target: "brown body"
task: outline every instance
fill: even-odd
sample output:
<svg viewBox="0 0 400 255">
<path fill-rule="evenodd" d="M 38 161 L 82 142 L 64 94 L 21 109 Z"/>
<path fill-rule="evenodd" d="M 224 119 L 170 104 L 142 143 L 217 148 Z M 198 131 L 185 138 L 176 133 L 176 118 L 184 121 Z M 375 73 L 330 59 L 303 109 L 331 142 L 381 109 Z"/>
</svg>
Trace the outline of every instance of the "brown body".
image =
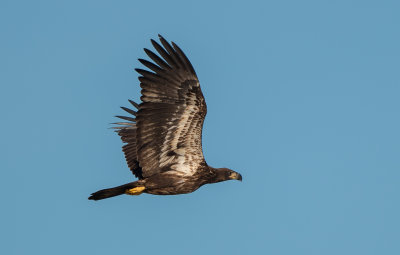
<svg viewBox="0 0 400 255">
<path fill-rule="evenodd" d="M 209 182 L 205 176 L 197 174 L 190 176 L 182 176 L 181 173 L 174 171 L 170 171 L 153 176 L 146 179 L 138 181 L 138 185 L 140 183 L 146 188 L 143 192 L 155 195 L 169 195 L 184 194 L 193 192 L 203 185 Z"/>
<path fill-rule="evenodd" d="M 174 171 L 169 171 L 136 182 L 140 186 L 144 186 L 145 190 L 142 192 L 157 195 L 169 195 L 184 194 L 193 192 L 205 184 L 214 183 L 233 179 L 237 180 L 241 180 L 241 176 L 233 171 L 225 168 L 221 169 L 215 169 L 207 166 L 206 168 L 191 176 L 185 176 L 178 172 Z"/>
</svg>

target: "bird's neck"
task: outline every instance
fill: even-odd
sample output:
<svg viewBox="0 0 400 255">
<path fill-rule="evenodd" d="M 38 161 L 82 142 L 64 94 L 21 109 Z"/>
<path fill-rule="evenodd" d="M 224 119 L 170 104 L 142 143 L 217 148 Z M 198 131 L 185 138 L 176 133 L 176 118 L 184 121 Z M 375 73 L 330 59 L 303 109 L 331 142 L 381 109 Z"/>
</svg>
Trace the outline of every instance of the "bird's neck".
<svg viewBox="0 0 400 255">
<path fill-rule="evenodd" d="M 226 174 L 223 170 L 216 168 L 209 167 L 210 170 L 209 183 L 215 183 L 219 182 L 226 181 Z"/>
</svg>

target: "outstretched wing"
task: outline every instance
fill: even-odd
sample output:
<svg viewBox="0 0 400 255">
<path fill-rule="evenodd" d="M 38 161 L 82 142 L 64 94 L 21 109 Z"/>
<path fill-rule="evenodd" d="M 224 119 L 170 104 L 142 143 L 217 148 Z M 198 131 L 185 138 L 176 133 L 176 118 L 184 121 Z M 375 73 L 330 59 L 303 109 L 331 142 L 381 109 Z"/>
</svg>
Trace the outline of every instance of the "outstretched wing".
<svg viewBox="0 0 400 255">
<path fill-rule="evenodd" d="M 191 175 L 195 173 L 198 167 L 205 164 L 202 149 L 202 128 L 207 109 L 197 76 L 190 62 L 180 48 L 175 44 L 170 45 L 163 37 L 159 36 L 162 46 L 153 40 L 151 42 L 161 58 L 151 51 L 146 49 L 146 53 L 153 62 L 141 59 L 138 60 L 153 72 L 140 69 L 135 69 L 141 76 L 139 77 L 142 95 L 141 100 L 135 121 L 136 143 L 136 156 L 144 178 L 148 177 L 158 173 L 173 170 L 179 171 L 186 175 Z"/>
</svg>

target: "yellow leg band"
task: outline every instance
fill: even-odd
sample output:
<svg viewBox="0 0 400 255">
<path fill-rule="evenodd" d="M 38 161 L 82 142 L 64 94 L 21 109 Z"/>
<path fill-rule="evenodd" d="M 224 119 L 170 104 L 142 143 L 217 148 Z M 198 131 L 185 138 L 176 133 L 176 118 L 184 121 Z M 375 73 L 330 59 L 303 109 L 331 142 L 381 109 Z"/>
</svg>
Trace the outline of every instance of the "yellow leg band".
<svg viewBox="0 0 400 255">
<path fill-rule="evenodd" d="M 125 193 L 125 194 L 132 195 L 140 195 L 145 189 L 145 187 L 141 186 L 140 187 L 136 187 L 131 189 L 126 190 Z"/>
</svg>

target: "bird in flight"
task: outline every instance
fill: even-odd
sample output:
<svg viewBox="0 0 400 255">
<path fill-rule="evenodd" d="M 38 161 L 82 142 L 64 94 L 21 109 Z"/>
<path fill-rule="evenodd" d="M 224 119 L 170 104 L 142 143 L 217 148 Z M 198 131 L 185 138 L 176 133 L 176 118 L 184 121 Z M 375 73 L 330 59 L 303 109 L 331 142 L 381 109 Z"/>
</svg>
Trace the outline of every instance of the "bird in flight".
<svg viewBox="0 0 400 255">
<path fill-rule="evenodd" d="M 91 194 L 89 200 L 99 200 L 124 194 L 135 195 L 146 193 L 157 195 L 174 195 L 195 192 L 201 185 L 230 180 L 242 180 L 242 175 L 228 168 L 214 168 L 209 166 L 204 159 L 202 148 L 202 127 L 207 111 L 207 107 L 194 69 L 183 51 L 173 42 L 169 44 L 163 37 L 159 35 L 160 44 L 155 41 L 151 40 L 153 46 L 159 55 L 147 49 L 143 50 L 153 62 L 142 59 L 138 59 L 144 66 L 151 70 L 135 69 L 140 75 L 139 79 L 141 88 L 141 101 L 140 105 L 129 99 L 129 101 L 135 109 L 123 108 L 130 116 L 116 116 L 124 121 L 117 123 L 116 131 L 124 143 L 123 150 L 129 168 L 139 180 L 115 187 L 101 190 Z"/>
</svg>

